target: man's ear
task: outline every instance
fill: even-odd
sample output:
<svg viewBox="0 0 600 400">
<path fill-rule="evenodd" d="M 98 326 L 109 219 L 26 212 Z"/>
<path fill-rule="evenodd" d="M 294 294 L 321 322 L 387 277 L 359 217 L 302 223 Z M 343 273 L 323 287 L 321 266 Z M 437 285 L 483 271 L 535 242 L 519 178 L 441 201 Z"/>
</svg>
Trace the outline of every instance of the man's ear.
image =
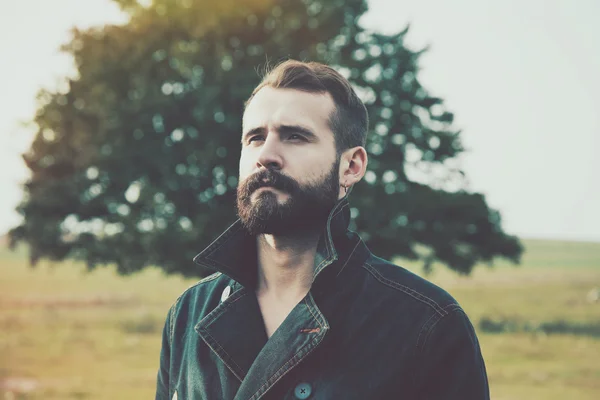
<svg viewBox="0 0 600 400">
<path fill-rule="evenodd" d="M 344 185 L 348 189 L 361 180 L 365 174 L 368 162 L 368 158 L 366 150 L 361 145 L 347 150 L 342 153 L 340 165 L 340 185 L 342 186 L 340 194 L 345 195 Z"/>
</svg>

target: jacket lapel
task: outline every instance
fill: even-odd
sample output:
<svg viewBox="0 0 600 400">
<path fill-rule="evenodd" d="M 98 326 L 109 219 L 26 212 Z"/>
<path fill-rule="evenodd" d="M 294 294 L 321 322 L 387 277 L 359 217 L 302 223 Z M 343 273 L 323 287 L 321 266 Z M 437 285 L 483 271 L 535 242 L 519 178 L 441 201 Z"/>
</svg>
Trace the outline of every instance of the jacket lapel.
<svg viewBox="0 0 600 400">
<path fill-rule="evenodd" d="M 295 306 L 280 326 L 268 340 L 266 334 L 262 317 L 256 296 L 244 288 L 235 292 L 198 323 L 195 327 L 196 332 L 212 350 L 240 381 L 240 385 L 234 400 L 255 400 L 260 398 L 283 376 L 297 365 L 321 343 L 329 328 L 329 323 L 319 309 L 310 293 Z"/>
<path fill-rule="evenodd" d="M 196 325 L 195 330 L 212 350 L 242 383 L 256 357 L 267 342 L 267 338 L 262 317 L 256 296 L 243 287 L 233 293 Z"/>
<path fill-rule="evenodd" d="M 282 377 L 293 369 L 321 343 L 329 329 L 329 324 L 315 303 L 310 292 L 290 313 L 280 326 L 269 339 L 256 357 L 233 400 L 258 400 Z"/>
</svg>

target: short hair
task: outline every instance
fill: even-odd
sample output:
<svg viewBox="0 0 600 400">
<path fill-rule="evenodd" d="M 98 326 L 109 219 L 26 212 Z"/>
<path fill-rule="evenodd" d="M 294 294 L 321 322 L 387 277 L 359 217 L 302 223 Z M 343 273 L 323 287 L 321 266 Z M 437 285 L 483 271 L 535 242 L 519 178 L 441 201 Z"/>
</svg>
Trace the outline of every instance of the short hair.
<svg viewBox="0 0 600 400">
<path fill-rule="evenodd" d="M 288 60 L 278 64 L 273 68 L 267 70 L 261 82 L 253 91 L 251 95 L 244 105 L 246 107 L 259 90 L 265 87 L 288 89 L 294 89 L 311 93 L 329 93 L 334 100 L 335 108 L 330 116 L 329 123 L 332 130 L 338 155 L 345 150 L 357 146 L 365 146 L 369 122 L 366 107 L 357 95 L 348 80 L 331 67 L 317 62 L 303 62 L 295 60 Z"/>
</svg>

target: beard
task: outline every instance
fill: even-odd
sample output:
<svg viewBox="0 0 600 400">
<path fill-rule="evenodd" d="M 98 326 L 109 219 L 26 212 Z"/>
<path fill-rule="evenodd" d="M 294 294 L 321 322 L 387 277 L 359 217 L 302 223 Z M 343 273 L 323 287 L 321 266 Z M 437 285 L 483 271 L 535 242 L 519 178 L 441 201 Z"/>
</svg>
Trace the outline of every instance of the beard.
<svg viewBox="0 0 600 400">
<path fill-rule="evenodd" d="M 314 231 L 324 226 L 331 210 L 338 200 L 339 188 L 339 168 L 340 162 L 338 158 L 333 164 L 329 172 L 322 180 L 301 185 L 294 179 L 275 170 L 269 169 L 262 170 L 250 176 L 238 185 L 237 192 L 237 213 L 245 229 L 252 235 L 266 234 L 279 235 L 287 235 L 294 233 Z M 268 190 L 262 191 L 252 203 L 251 197 L 255 191 L 262 187 L 271 187 L 286 193 L 289 197 L 283 204 L 279 203 L 276 193 Z"/>
</svg>

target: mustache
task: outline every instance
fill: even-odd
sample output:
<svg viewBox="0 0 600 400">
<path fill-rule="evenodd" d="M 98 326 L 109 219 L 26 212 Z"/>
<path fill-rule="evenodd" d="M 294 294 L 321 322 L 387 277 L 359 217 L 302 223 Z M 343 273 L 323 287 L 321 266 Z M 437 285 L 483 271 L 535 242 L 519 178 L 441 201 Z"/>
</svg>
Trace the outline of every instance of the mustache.
<svg viewBox="0 0 600 400">
<path fill-rule="evenodd" d="M 299 184 L 293 179 L 279 172 L 267 168 L 266 170 L 262 170 L 248 177 L 244 182 L 242 186 L 242 190 L 244 194 L 249 195 L 258 189 L 264 187 L 272 187 L 276 189 L 290 193 L 290 194 L 296 192 L 300 189 Z"/>
</svg>

